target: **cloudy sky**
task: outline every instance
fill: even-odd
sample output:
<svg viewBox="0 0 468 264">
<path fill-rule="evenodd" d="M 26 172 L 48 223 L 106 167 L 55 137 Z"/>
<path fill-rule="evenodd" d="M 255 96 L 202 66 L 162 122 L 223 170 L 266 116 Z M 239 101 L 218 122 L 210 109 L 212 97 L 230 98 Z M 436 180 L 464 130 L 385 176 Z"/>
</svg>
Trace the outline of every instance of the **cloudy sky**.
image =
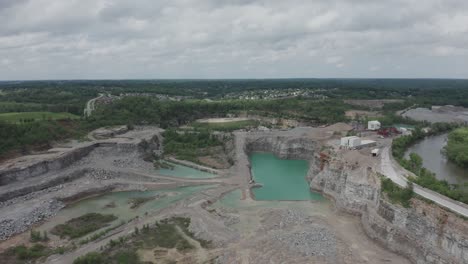
<svg viewBox="0 0 468 264">
<path fill-rule="evenodd" d="M 468 0 L 462 0 L 89 0 L 0 0 L 0 80 L 31 79 L 174 78 L 273 78 L 304 77 L 395 77 L 468 78 Z"/>
</svg>

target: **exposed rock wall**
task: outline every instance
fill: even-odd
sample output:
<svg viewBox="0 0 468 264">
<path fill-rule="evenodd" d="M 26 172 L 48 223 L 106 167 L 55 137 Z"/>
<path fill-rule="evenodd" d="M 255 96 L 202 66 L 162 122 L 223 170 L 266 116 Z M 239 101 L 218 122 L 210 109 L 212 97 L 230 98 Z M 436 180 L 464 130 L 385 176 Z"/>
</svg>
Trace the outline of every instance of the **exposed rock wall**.
<svg viewBox="0 0 468 264">
<path fill-rule="evenodd" d="M 281 158 L 309 160 L 310 167 L 308 173 L 311 189 L 322 192 L 326 196 L 334 200 L 337 207 L 349 213 L 361 216 L 363 228 L 369 236 L 388 248 L 407 257 L 414 263 L 421 264 L 425 263 L 436 264 L 468 263 L 468 221 L 457 216 L 435 205 L 413 198 L 411 209 L 388 203 L 382 196 L 380 190 L 380 181 L 373 168 L 364 166 L 354 166 L 336 158 L 325 164 L 321 170 L 322 165 L 319 156 L 321 144 L 315 141 L 302 138 L 291 139 L 273 136 L 266 137 L 251 137 L 246 139 L 245 151 L 248 153 L 256 151 L 271 152 Z"/>
<path fill-rule="evenodd" d="M 411 208 L 406 208 L 387 202 L 381 195 L 377 175 L 369 168 L 358 168 L 353 169 L 337 161 L 325 167 L 323 171 L 315 175 L 311 175 L 311 187 L 334 199 L 337 207 L 350 213 L 361 215 L 363 227 L 368 235 L 386 247 L 407 257 L 414 263 L 420 264 L 427 263 L 441 263 L 445 264 L 454 263 L 468 263 L 468 222 L 461 218 L 437 206 L 417 199 L 413 199 Z"/>
<path fill-rule="evenodd" d="M 367 234 L 392 250 L 405 255 L 415 263 L 421 264 L 426 263 L 435 263 L 445 264 L 454 263 L 468 263 L 468 227 L 465 220 L 458 217 L 437 206 L 415 199 L 414 198 L 412 208 L 408 209 L 393 205 L 381 199 L 377 207 L 373 207 L 369 208 L 369 212 L 362 215 L 362 222 Z"/>
<path fill-rule="evenodd" d="M 249 153 L 257 151 L 260 152 L 270 152 L 276 154 L 279 158 L 286 159 L 297 159 L 314 160 L 314 156 L 320 148 L 319 143 L 315 141 L 304 138 L 292 138 L 277 136 L 268 136 L 264 137 L 250 137 L 246 138 L 246 152 Z"/>
<path fill-rule="evenodd" d="M 92 150 L 96 148 L 99 144 L 93 144 L 88 146 L 70 151 L 63 155 L 57 158 L 50 160 L 43 161 L 33 165 L 23 168 L 16 168 L 0 172 L 0 186 L 9 184 L 16 181 L 21 181 L 28 178 L 33 177 L 47 173 L 52 171 L 56 171 L 64 168 L 69 166 L 75 162 L 88 155 Z"/>
<path fill-rule="evenodd" d="M 338 208 L 342 209 L 349 213 L 359 215 L 366 210 L 369 206 L 374 206 L 377 202 L 379 196 L 379 192 L 374 180 L 369 181 L 366 179 L 371 179 L 373 176 L 373 171 L 368 168 L 362 168 L 352 171 L 340 165 L 336 166 L 326 166 L 325 169 L 314 175 L 309 173 L 309 177 L 311 189 L 319 191 L 334 200 Z"/>
<path fill-rule="evenodd" d="M 62 177 L 56 177 L 50 180 L 39 183 L 41 184 L 26 186 L 20 189 L 16 189 L 0 194 L 0 202 L 2 202 L 21 196 L 34 192 L 45 189 L 74 180 L 83 176 L 92 171 L 91 169 L 84 169 L 80 170 L 74 171 Z"/>
</svg>

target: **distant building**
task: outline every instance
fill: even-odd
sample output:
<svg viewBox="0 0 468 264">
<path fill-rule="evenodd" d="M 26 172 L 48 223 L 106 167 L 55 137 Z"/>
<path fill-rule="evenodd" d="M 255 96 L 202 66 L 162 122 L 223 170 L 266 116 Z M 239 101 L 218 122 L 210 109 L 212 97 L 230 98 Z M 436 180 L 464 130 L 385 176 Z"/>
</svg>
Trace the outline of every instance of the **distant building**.
<svg viewBox="0 0 468 264">
<path fill-rule="evenodd" d="M 381 123 L 379 121 L 375 120 L 373 121 L 368 121 L 368 130 L 379 130 L 381 127 Z"/>
</svg>

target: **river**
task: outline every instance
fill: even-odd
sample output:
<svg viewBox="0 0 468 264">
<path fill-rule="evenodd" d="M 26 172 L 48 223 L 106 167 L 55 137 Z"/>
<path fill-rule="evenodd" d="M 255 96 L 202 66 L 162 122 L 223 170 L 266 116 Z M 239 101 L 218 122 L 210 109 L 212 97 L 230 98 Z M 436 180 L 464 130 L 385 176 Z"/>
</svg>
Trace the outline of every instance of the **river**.
<svg viewBox="0 0 468 264">
<path fill-rule="evenodd" d="M 436 177 L 441 180 L 445 180 L 453 184 L 463 184 L 468 182 L 468 171 L 462 168 L 450 161 L 446 158 L 442 151 L 447 142 L 447 138 L 448 134 L 444 134 L 440 135 L 427 137 L 423 140 L 415 144 L 408 149 L 405 154 L 405 157 L 408 158 L 409 154 L 413 152 L 417 154 L 422 157 L 423 161 L 423 166 L 433 172 L 436 173 Z"/>
</svg>

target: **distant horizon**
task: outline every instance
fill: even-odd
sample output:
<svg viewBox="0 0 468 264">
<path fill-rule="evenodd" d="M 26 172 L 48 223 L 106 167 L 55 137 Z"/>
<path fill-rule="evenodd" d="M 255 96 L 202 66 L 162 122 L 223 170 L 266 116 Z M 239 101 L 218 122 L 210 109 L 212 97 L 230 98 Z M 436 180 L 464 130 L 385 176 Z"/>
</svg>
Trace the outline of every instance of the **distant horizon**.
<svg viewBox="0 0 468 264">
<path fill-rule="evenodd" d="M 331 77 L 304 77 L 264 78 L 258 77 L 260 78 L 105 78 L 99 79 L 101 78 L 92 79 L 94 78 L 72 79 L 27 79 L 5 80 L 0 80 L 0 82 L 27 82 L 58 81 L 56 82 L 65 81 L 174 81 L 178 80 L 187 81 L 203 81 L 236 80 L 467 80 L 468 82 L 468 78 L 445 78 L 431 77 L 433 78 L 415 77 L 402 78 L 396 77 Z"/>
<path fill-rule="evenodd" d="M 374 79 L 468 79 L 468 0 L 441 1 L 437 0 L 411 1 L 291 0 L 287 1 L 247 0 L 220 1 L 210 0 L 181 0 L 161 1 L 139 0 L 130 1 L 120 0 L 67 1 L 59 0 L 1 0 L 0 8 L 0 79 L 6 81 L 170 79 L 289 79 L 298 76 L 321 76 L 327 79 L 343 78 Z"/>
</svg>

